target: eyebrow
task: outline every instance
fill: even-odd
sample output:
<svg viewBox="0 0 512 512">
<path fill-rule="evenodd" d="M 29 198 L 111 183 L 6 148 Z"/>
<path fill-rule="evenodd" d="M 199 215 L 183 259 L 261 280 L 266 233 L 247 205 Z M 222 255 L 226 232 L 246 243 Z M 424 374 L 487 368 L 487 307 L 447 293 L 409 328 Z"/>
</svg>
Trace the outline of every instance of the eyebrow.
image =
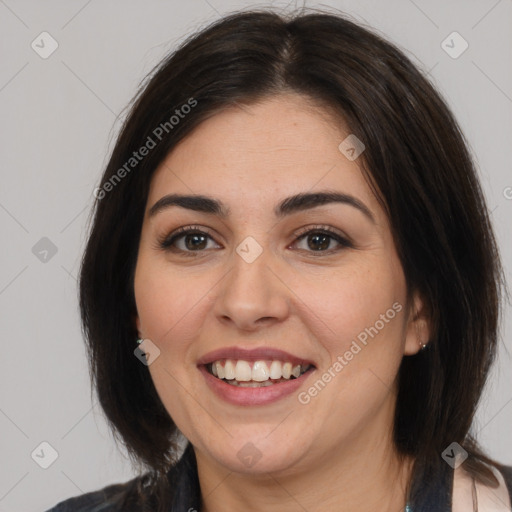
<svg viewBox="0 0 512 512">
<path fill-rule="evenodd" d="M 280 202 L 274 210 L 275 216 L 279 218 L 301 211 L 332 203 L 339 203 L 346 204 L 355 208 L 361 212 L 375 224 L 375 219 L 368 207 L 357 198 L 348 194 L 328 191 L 327 192 L 301 193 L 289 197 Z M 203 195 L 189 195 L 169 194 L 158 200 L 149 210 L 149 217 L 152 217 L 158 213 L 170 207 L 175 206 L 200 212 L 219 216 L 224 219 L 228 217 L 230 212 L 229 208 L 220 201 Z"/>
</svg>

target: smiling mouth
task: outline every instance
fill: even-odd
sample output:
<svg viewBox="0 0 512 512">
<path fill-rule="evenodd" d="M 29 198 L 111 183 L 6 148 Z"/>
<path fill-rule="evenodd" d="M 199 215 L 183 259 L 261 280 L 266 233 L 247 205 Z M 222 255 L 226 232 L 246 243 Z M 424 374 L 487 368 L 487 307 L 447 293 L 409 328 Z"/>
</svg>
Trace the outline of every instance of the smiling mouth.
<svg viewBox="0 0 512 512">
<path fill-rule="evenodd" d="M 248 361 L 240 359 L 236 360 L 232 359 L 221 359 L 205 365 L 207 371 L 216 378 L 232 386 L 257 388 L 262 387 L 272 386 L 299 378 L 307 372 L 313 370 L 314 366 L 310 364 L 300 364 L 294 365 L 290 362 L 277 360 L 266 360 Z"/>
</svg>

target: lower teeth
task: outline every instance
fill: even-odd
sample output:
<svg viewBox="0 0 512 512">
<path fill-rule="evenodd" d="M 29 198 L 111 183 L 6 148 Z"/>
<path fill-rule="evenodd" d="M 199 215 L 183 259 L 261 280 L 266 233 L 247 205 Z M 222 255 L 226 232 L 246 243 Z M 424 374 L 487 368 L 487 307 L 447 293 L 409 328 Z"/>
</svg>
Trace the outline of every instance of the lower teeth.
<svg viewBox="0 0 512 512">
<path fill-rule="evenodd" d="M 250 387 L 254 388 L 259 387 L 265 387 L 273 385 L 277 383 L 283 382 L 287 382 L 294 379 L 293 378 L 289 379 L 282 378 L 277 380 L 269 380 L 261 382 L 253 381 L 240 381 L 240 382 L 235 379 L 232 380 L 220 379 L 224 382 L 234 386 L 245 387 Z"/>
</svg>

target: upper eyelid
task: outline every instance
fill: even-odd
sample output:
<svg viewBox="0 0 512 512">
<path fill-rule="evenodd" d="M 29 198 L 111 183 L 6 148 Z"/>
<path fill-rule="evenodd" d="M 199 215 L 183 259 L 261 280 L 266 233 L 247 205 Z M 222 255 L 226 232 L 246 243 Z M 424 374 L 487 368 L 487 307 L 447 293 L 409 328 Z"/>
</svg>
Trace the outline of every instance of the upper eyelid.
<svg viewBox="0 0 512 512">
<path fill-rule="evenodd" d="M 316 232 L 314 231 L 320 232 L 324 231 L 331 235 L 336 235 L 344 239 L 349 240 L 349 237 L 342 231 L 332 227 L 325 225 L 314 225 L 312 226 L 306 226 L 294 232 L 293 235 L 297 237 L 301 237 L 311 232 Z"/>
</svg>

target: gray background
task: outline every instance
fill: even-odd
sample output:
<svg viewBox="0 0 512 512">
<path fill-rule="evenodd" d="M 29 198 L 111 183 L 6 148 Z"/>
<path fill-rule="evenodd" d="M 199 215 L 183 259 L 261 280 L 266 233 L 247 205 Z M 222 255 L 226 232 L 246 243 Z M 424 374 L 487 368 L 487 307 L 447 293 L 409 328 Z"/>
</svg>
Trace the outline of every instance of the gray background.
<svg viewBox="0 0 512 512">
<path fill-rule="evenodd" d="M 3 340 L 0 394 L 0 512 L 44 510 L 62 499 L 131 478 L 134 472 L 111 438 L 97 404 L 91 402 L 88 373 L 77 311 L 76 278 L 94 191 L 120 125 L 117 117 L 131 98 L 144 75 L 185 36 L 229 11 L 272 4 L 221 0 L 159 1 L 30 1 L 0 0 L 1 67 L 0 72 L 1 143 L 2 153 L 0 198 L 1 256 L 0 279 L 0 328 Z M 400 46 L 433 79 L 454 110 L 475 154 L 499 239 L 508 280 L 512 266 L 512 244 L 510 234 L 512 199 L 511 147 L 512 143 L 512 0 L 445 1 L 407 0 L 366 1 L 350 0 L 318 4 L 308 1 L 307 6 L 332 6 L 373 27 Z M 477 417 L 475 429 L 489 454 L 512 465 L 512 395 L 510 358 L 512 314 L 507 304 L 499 361 Z M 455 30 L 469 43 L 469 48 L 454 60 L 440 44 Z M 58 49 L 45 60 L 31 48 L 31 42 L 50 49 L 50 41 L 38 36 L 45 30 L 58 42 Z M 39 444 L 46 440 L 59 454 L 48 470 L 39 467 L 51 453 Z M 451 52 L 459 50 L 461 41 L 454 40 Z"/>
</svg>

